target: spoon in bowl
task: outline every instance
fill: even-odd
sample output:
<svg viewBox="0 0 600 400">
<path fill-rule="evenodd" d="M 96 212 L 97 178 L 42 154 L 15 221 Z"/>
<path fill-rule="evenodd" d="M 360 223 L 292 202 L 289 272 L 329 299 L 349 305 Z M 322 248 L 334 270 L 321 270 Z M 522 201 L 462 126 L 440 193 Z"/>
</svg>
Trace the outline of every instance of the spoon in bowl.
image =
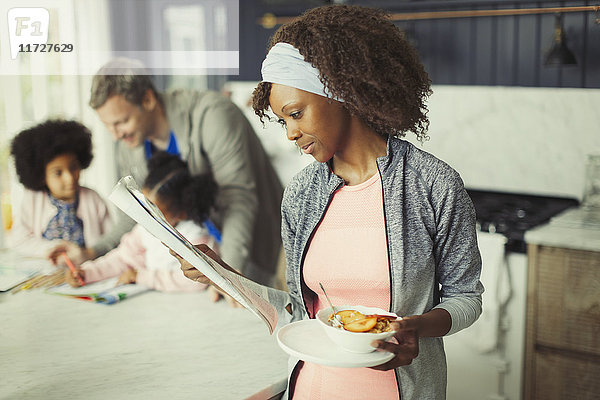
<svg viewBox="0 0 600 400">
<path fill-rule="evenodd" d="M 332 303 L 325 290 L 322 284 L 319 281 L 319 284 L 332 310 L 333 314 L 333 320 L 332 320 L 335 327 L 343 327 L 344 324 L 341 320 L 340 316 L 336 314 L 335 308 Z"/>
</svg>

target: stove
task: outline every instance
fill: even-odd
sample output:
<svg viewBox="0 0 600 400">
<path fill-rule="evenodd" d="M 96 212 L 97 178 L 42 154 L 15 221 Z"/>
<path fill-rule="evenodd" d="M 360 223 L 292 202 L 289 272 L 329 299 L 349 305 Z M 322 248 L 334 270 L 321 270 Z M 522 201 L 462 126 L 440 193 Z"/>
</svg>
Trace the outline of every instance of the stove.
<svg viewBox="0 0 600 400">
<path fill-rule="evenodd" d="M 478 229 L 485 232 L 500 233 L 507 237 L 506 250 L 525 254 L 527 250 L 524 236 L 526 231 L 532 228 L 547 222 L 554 216 L 566 209 L 579 206 L 579 202 L 576 198 L 541 196 L 517 193 L 489 191 L 476 190 L 466 188 L 475 206 Z"/>
</svg>

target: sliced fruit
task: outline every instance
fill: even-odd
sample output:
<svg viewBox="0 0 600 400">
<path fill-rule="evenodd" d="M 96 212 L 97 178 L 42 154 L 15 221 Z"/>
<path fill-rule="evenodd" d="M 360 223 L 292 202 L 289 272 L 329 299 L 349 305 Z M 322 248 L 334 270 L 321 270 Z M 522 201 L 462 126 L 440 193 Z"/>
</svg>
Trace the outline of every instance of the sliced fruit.
<svg viewBox="0 0 600 400">
<path fill-rule="evenodd" d="M 344 325 L 364 318 L 366 316 L 365 315 L 355 310 L 343 310 L 336 313 L 336 315 L 340 316 L 341 321 Z"/>
<path fill-rule="evenodd" d="M 344 323 L 344 329 L 353 332 L 365 332 L 370 330 L 376 325 L 377 321 L 377 317 L 364 317 L 364 318 L 348 323 Z"/>
</svg>

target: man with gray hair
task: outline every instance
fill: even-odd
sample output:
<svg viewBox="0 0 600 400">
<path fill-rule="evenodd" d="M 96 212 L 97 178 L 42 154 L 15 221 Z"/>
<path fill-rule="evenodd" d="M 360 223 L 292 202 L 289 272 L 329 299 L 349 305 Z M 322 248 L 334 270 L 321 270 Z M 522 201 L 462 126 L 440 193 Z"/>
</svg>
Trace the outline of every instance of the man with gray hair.
<svg viewBox="0 0 600 400">
<path fill-rule="evenodd" d="M 132 64 L 127 60 L 118 60 L 102 67 L 93 79 L 89 104 L 94 109 L 115 140 L 115 155 L 118 176 L 132 175 L 137 182 L 142 182 L 147 174 L 146 161 L 157 149 L 178 155 L 187 162 L 192 174 L 212 173 L 219 187 L 216 212 L 210 219 L 214 224 L 216 234 L 221 236 L 220 252 L 223 260 L 255 281 L 268 285 L 273 283 L 281 245 L 280 231 L 282 186 L 254 130 L 241 111 L 228 99 L 216 92 L 211 91 L 175 90 L 159 94 L 147 73 L 139 64 Z M 93 249 L 85 249 L 85 258 L 93 258 L 102 255 L 117 245 L 121 236 L 132 228 L 134 222 L 121 213 L 118 223 Z"/>
</svg>

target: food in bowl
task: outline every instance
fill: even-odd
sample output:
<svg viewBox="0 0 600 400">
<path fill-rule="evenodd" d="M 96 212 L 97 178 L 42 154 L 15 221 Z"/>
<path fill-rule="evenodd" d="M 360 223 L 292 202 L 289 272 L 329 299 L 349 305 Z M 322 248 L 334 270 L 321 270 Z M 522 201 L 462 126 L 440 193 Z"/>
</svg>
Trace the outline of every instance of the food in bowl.
<svg viewBox="0 0 600 400">
<path fill-rule="evenodd" d="M 392 329 L 389 322 L 396 320 L 397 316 L 387 315 L 370 314 L 366 315 L 356 310 L 349 309 L 351 310 L 343 310 L 330 315 L 328 319 L 332 326 L 352 332 L 358 332 L 375 333 L 390 332 Z M 334 320 L 340 321 L 342 325 L 336 324 Z"/>
<path fill-rule="evenodd" d="M 371 343 L 376 340 L 385 340 L 393 336 L 395 332 L 390 324 L 399 317 L 395 314 L 391 313 L 379 308 L 360 306 L 335 306 L 335 312 L 342 321 L 343 327 L 336 327 L 331 318 L 334 313 L 330 307 L 321 310 L 317 313 L 316 318 L 329 338 L 336 344 L 346 351 L 357 353 L 369 353 L 376 350 Z"/>
</svg>

